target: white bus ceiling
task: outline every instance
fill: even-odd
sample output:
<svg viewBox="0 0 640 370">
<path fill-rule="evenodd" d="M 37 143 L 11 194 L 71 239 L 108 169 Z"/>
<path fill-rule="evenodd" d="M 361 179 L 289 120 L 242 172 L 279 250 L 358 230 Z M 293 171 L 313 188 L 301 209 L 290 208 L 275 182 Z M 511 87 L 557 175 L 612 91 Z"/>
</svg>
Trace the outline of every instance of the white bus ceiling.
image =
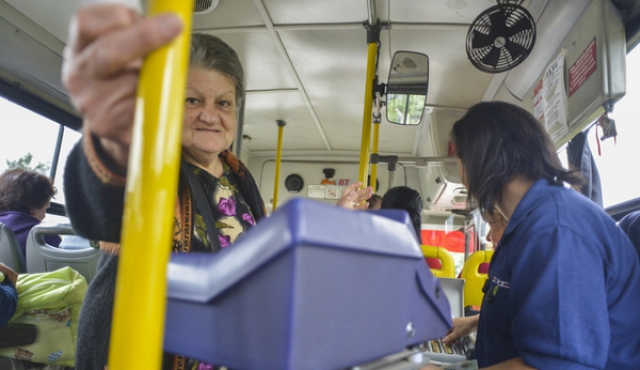
<svg viewBox="0 0 640 370">
<path fill-rule="evenodd" d="M 220 0 L 214 11 L 194 15 L 193 31 L 214 34 L 229 43 L 239 54 L 245 68 L 247 93 L 243 133 L 252 138 L 242 143 L 242 157 L 256 176 L 265 160 L 275 157 L 277 138 L 276 120 L 285 120 L 283 159 L 357 160 L 360 148 L 367 54 L 367 34 L 363 26 L 369 15 L 368 0 Z M 400 126 L 381 121 L 379 153 L 406 156 L 437 155 L 431 145 L 429 124 L 456 117 L 467 108 L 482 100 L 499 99 L 519 103 L 545 68 L 568 33 L 572 24 L 590 4 L 591 0 L 526 0 L 522 3 L 536 20 L 537 38 L 533 50 L 525 62 L 508 72 L 493 75 L 477 70 L 467 59 L 465 41 L 470 24 L 484 10 L 496 4 L 495 0 L 451 0 L 403 1 L 374 0 L 376 18 L 389 25 L 380 34 L 379 82 L 386 82 L 390 58 L 396 50 L 409 50 L 427 54 L 431 63 L 426 113 L 419 126 Z M 60 82 L 61 54 L 67 38 L 69 18 L 81 5 L 81 0 L 0 0 L 0 79 L 29 92 L 75 115 Z M 640 15 L 640 0 L 614 0 L 627 32 L 627 49 L 637 44 Z M 263 191 L 266 200 L 272 197 Z"/>
</svg>

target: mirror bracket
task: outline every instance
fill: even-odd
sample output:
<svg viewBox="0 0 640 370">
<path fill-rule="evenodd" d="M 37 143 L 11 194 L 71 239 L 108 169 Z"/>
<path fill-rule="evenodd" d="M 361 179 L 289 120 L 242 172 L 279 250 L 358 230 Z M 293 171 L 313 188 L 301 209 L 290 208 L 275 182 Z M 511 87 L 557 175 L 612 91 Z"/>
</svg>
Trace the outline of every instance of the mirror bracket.
<svg viewBox="0 0 640 370">
<path fill-rule="evenodd" d="M 370 25 L 368 21 L 363 21 L 363 27 L 367 32 L 367 44 L 374 43 L 380 43 L 380 34 L 381 30 L 388 29 L 390 28 L 388 22 L 380 22 L 378 18 L 376 24 Z"/>
</svg>

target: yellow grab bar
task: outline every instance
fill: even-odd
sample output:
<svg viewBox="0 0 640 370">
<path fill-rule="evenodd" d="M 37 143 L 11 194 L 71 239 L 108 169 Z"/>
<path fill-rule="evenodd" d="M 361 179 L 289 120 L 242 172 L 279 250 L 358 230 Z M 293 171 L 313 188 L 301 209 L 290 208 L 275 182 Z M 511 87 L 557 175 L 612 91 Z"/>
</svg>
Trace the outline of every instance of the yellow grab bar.
<svg viewBox="0 0 640 370">
<path fill-rule="evenodd" d="M 276 210 L 278 202 L 279 183 L 282 155 L 282 150 L 283 132 L 286 122 L 282 120 L 277 120 L 276 122 L 278 126 L 278 137 L 276 159 L 275 168 L 274 191 L 272 210 L 273 213 Z"/>
<path fill-rule="evenodd" d="M 373 97 L 373 90 L 378 43 L 372 42 L 368 44 L 368 53 L 366 79 L 365 92 L 365 96 L 362 131 L 360 159 L 359 176 L 359 181 L 363 184 L 362 187 L 365 187 L 367 183 L 367 179 L 369 163 L 369 152 L 371 136 L 372 115 Z"/>
<path fill-rule="evenodd" d="M 122 236 L 122 246 L 120 250 L 109 357 L 109 369 L 160 369 L 161 365 L 166 297 L 166 269 L 170 255 L 180 158 L 185 87 L 188 65 L 192 7 L 193 3 L 188 1 L 150 0 L 148 4 L 149 16 L 169 11 L 177 13 L 183 19 L 184 31 L 168 45 L 154 51 L 146 57 L 141 71 L 127 178 Z"/>
</svg>

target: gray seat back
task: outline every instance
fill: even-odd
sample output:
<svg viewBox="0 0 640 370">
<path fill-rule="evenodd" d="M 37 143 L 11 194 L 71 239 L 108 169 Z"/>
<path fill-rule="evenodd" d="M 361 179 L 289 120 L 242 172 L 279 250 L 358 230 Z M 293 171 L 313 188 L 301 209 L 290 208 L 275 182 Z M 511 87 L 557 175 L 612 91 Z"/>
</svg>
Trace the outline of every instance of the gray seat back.
<svg viewBox="0 0 640 370">
<path fill-rule="evenodd" d="M 90 248 L 74 250 L 62 249 L 47 245 L 44 239 L 44 235 L 54 234 L 59 235 L 74 235 L 75 233 L 70 224 L 57 224 L 51 225 L 41 224 L 32 228 L 28 237 L 26 251 L 26 265 L 28 273 L 35 273 L 53 271 L 66 266 L 69 266 L 83 275 L 88 283 L 94 278 L 100 254 L 100 250 L 96 248 Z"/>
<path fill-rule="evenodd" d="M 10 228 L 2 223 L 0 223 L 0 261 L 18 273 L 25 273 L 26 269 L 25 258 L 14 233 Z"/>
</svg>

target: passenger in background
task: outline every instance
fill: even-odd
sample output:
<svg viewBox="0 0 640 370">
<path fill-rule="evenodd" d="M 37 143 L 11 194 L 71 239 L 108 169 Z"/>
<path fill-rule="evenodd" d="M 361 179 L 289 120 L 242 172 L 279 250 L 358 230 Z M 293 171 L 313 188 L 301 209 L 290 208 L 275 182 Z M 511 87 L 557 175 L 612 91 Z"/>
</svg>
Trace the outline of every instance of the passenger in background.
<svg viewBox="0 0 640 370">
<path fill-rule="evenodd" d="M 420 193 L 414 189 L 406 186 L 397 186 L 388 190 L 382 198 L 380 209 L 397 209 L 404 210 L 408 213 L 413 226 L 416 238 L 418 244 L 422 244 L 421 239 L 421 228 L 422 222 L 421 213 L 423 208 L 423 204 L 421 198 Z M 441 268 L 441 263 L 437 258 L 427 257 L 426 261 L 429 267 L 437 269 Z"/>
<path fill-rule="evenodd" d="M 415 235 L 418 242 L 420 245 L 422 218 L 421 220 L 422 202 L 419 192 L 407 186 L 399 186 L 389 189 L 382 198 L 380 209 L 396 209 L 405 210 L 408 214 L 414 228 Z"/>
<path fill-rule="evenodd" d="M 443 338 L 443 342 L 450 343 L 459 338 L 468 336 L 477 331 L 479 319 L 479 315 L 472 315 L 472 316 L 453 318 L 453 326 L 447 335 Z M 490 228 L 486 236 L 486 240 L 494 245 L 494 249 L 497 250 L 499 246 L 499 243 L 506 228 L 508 223 L 507 219 L 502 214 L 499 210 L 495 211 L 495 218 L 485 214 L 485 219 L 488 223 Z"/>
<path fill-rule="evenodd" d="M 65 50 L 63 80 L 70 93 L 71 100 L 83 115 L 84 136 L 69 155 L 64 175 L 68 214 L 78 235 L 101 242 L 102 257 L 95 277 L 90 284 L 82 309 L 78 330 L 76 370 L 104 369 L 107 361 L 124 200 L 124 194 L 139 71 L 143 56 L 150 51 L 167 43 L 182 31 L 183 25 L 175 14 L 165 14 L 150 18 L 142 18 L 133 9 L 117 4 L 101 4 L 83 8 L 73 17 L 69 42 Z M 235 135 L 238 109 L 244 96 L 244 72 L 237 53 L 219 38 L 205 34 L 192 34 L 191 49 L 182 126 L 182 158 L 177 209 L 174 215 L 174 244 L 165 246 L 178 253 L 197 252 L 215 253 L 233 243 L 266 215 L 264 204 L 252 175 L 238 158 L 228 150 Z M 356 190 L 357 183 L 346 189 L 338 203 L 342 207 L 354 209 L 366 208 L 365 200 L 371 195 L 371 188 Z M 164 354 L 163 369 L 171 369 L 181 363 L 188 368 L 209 368 L 207 364 L 178 355 Z"/>
<path fill-rule="evenodd" d="M 633 244 L 640 256 L 640 211 L 636 211 L 627 215 L 620 220 L 619 225 L 626 234 L 630 240 Z"/>
<path fill-rule="evenodd" d="M 0 272 L 2 275 L 0 283 L 0 328 L 6 325 L 16 312 L 18 297 L 16 286 L 18 275 L 15 271 L 2 263 L 0 263 Z"/>
<path fill-rule="evenodd" d="M 26 250 L 26 243 L 30 230 L 44 219 L 52 198 L 57 192 L 49 178 L 35 171 L 16 168 L 5 171 L 0 177 L 0 222 L 12 229 L 24 254 Z M 53 246 L 58 247 L 62 238 L 56 235 L 46 235 L 44 241 Z"/>
<path fill-rule="evenodd" d="M 371 198 L 368 199 L 368 209 L 371 210 L 377 210 L 381 208 L 382 197 L 380 195 L 376 194 L 372 194 Z"/>
<path fill-rule="evenodd" d="M 530 113 L 519 107 L 501 102 L 482 102 L 470 108 L 464 117 L 455 123 L 452 132 L 461 178 L 470 196 L 477 199 L 481 212 L 494 216 L 499 208 L 509 222 L 491 262 L 487 287 L 479 319 L 475 355 L 481 367 L 521 369 L 640 369 L 640 264 L 635 249 L 623 232 L 603 210 L 590 200 L 563 184 L 581 184 L 581 175 L 563 168 L 550 138 L 543 127 Z"/>
</svg>

